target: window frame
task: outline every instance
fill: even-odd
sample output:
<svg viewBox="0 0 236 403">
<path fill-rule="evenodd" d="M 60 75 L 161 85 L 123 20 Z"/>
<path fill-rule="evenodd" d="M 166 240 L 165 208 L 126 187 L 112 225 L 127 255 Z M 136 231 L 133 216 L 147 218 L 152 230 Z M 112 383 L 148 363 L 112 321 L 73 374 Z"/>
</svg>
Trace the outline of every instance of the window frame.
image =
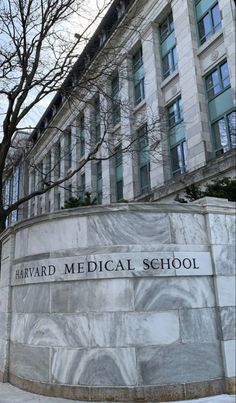
<svg viewBox="0 0 236 403">
<path fill-rule="evenodd" d="M 120 105 L 120 82 L 118 72 L 113 78 L 111 82 L 111 93 L 112 113 L 112 126 L 114 127 L 118 124 L 119 124 L 121 120 Z"/>
<path fill-rule="evenodd" d="M 172 11 L 171 11 L 162 22 L 159 26 L 160 40 L 161 43 L 163 43 L 167 38 L 174 30 L 173 14 Z M 167 21 L 167 23 L 168 28 L 166 34 L 163 36 L 161 32 L 161 28 Z M 172 23 L 170 23 L 170 15 L 172 18 Z"/>
<path fill-rule="evenodd" d="M 234 108 L 231 109 L 218 117 L 211 122 L 211 134 L 213 149 L 215 156 L 220 156 L 236 148 L 236 144 L 234 148 L 232 145 L 232 140 L 229 127 L 228 118 L 229 115 L 234 112 L 236 115 L 236 109 Z M 216 135 L 214 130 L 214 126 L 215 124 L 224 118 L 224 121 L 226 129 L 227 140 L 228 150 L 224 151 L 223 150 L 223 146 L 220 147 L 222 148 L 216 148 Z"/>
<path fill-rule="evenodd" d="M 183 115 L 182 98 L 180 94 L 178 97 L 174 99 L 171 103 L 166 106 L 167 110 L 168 126 L 169 130 L 173 128 L 178 125 L 184 120 Z M 177 106 L 178 119 L 174 124 L 170 124 L 170 118 L 169 109 L 174 105 L 176 104 Z M 181 100 L 181 104 L 180 106 L 180 102 Z"/>
<path fill-rule="evenodd" d="M 139 185 L 140 195 L 149 191 L 151 187 L 150 172 L 150 155 L 149 144 L 147 127 L 147 123 L 146 123 L 142 125 L 136 130 L 138 145 L 138 173 Z M 144 187 L 142 184 L 142 178 L 141 171 L 145 168 L 147 171 L 147 183 Z M 142 153 L 145 153 L 145 155 L 146 161 L 142 163 Z M 146 158 L 147 154 L 149 158 Z"/>
<path fill-rule="evenodd" d="M 123 159 L 122 148 L 121 143 L 115 150 L 114 160 L 115 178 L 115 187 L 116 201 L 118 202 L 122 200 L 123 200 Z M 121 180 L 118 176 L 118 171 L 117 173 L 119 167 L 121 167 L 122 173 L 122 177 Z M 122 187 L 122 194 L 120 198 L 119 196 L 119 185 L 117 185 L 121 183 Z"/>
<path fill-rule="evenodd" d="M 227 64 L 228 73 L 230 73 L 229 72 L 227 59 L 225 59 L 216 66 L 209 72 L 205 75 L 204 80 L 205 78 L 205 86 L 207 97 L 208 102 L 209 102 L 214 99 L 225 91 L 229 88 L 231 87 L 230 76 L 229 74 L 228 75 L 229 80 L 229 84 L 224 87 L 223 82 L 224 81 L 222 78 L 221 67 L 225 64 Z M 207 78 L 211 76 L 215 72 L 217 72 L 218 79 L 219 79 L 218 83 L 220 86 L 220 91 L 213 95 L 214 96 L 209 96 L 209 92 L 216 86 L 213 86 L 209 89 L 208 90 L 207 83 Z"/>
<path fill-rule="evenodd" d="M 96 163 L 96 186 L 97 200 L 97 204 L 102 204 L 102 200 L 103 194 L 102 189 L 103 185 L 102 170 L 102 162 L 101 160 Z M 101 189 L 99 189 L 99 183 L 101 183 Z M 98 168 L 99 166 L 99 170 Z"/>
<path fill-rule="evenodd" d="M 217 32 L 222 28 L 222 18 L 220 19 L 220 23 L 215 26 L 214 25 L 213 15 L 212 10 L 218 5 L 220 17 L 221 17 L 221 11 L 219 7 L 219 0 L 215 1 L 201 17 L 202 18 L 197 19 L 197 22 L 198 38 L 200 46 L 204 44 L 206 42 Z M 205 35 L 202 38 L 200 35 L 200 24 L 207 15 L 209 15 L 210 25 L 210 30 L 209 34 Z M 195 3 L 195 7 L 199 4 L 201 0 Z"/>
<path fill-rule="evenodd" d="M 140 46 L 137 51 L 133 54 L 132 59 L 132 68 L 133 78 L 134 98 L 134 105 L 136 106 L 145 99 L 145 82 L 144 84 L 145 76 L 144 67 L 142 46 L 140 44 Z M 136 80 L 135 75 L 141 71 L 140 78 Z M 138 98 L 136 95 L 136 89 L 138 89 L 139 88 L 140 95 Z M 140 53 L 140 57 L 135 61 L 136 56 Z"/>
</svg>

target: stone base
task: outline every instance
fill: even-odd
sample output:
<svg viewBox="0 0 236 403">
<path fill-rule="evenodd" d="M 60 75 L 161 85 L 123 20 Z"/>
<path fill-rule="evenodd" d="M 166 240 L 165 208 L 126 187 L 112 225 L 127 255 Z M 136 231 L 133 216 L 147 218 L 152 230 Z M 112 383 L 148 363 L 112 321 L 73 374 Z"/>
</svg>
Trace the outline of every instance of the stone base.
<svg viewBox="0 0 236 403">
<path fill-rule="evenodd" d="M 8 377 L 8 373 L 6 372 L 4 372 L 0 371 L 0 382 L 4 383 L 9 381 Z"/>
<path fill-rule="evenodd" d="M 231 394 L 236 394 L 236 377 L 232 377 L 230 378 L 226 378 L 225 382 L 226 384 L 226 393 Z"/>
<path fill-rule="evenodd" d="M 41 383 L 21 378 L 14 375 L 10 374 L 10 383 L 15 386 L 25 390 L 29 392 L 47 396 L 65 398 L 73 400 L 102 401 L 106 400 L 116 402 L 120 401 L 127 402 L 147 402 L 151 400 L 154 402 L 167 402 L 179 400 L 186 400 L 201 397 L 211 396 L 225 393 L 225 383 L 223 379 L 207 380 L 209 381 L 175 385 L 165 385 L 138 387 L 92 387 L 69 385 L 60 385 Z"/>
</svg>

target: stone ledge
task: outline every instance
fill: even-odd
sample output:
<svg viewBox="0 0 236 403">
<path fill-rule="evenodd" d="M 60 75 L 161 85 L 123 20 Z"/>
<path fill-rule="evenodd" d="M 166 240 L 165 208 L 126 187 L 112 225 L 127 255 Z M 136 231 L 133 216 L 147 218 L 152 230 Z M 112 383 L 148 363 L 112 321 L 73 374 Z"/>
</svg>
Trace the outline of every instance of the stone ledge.
<svg viewBox="0 0 236 403">
<path fill-rule="evenodd" d="M 8 374 L 9 373 L 0 371 L 0 381 L 1 383 L 5 383 L 8 382 L 9 378 L 8 380 Z"/>
<path fill-rule="evenodd" d="M 154 402 L 169 402 L 179 400 L 186 400 L 201 397 L 212 396 L 225 393 L 225 392 L 233 394 L 233 378 L 228 378 L 227 383 L 230 390 L 226 390 L 224 379 L 213 379 L 207 381 L 173 385 L 146 386 L 128 387 L 92 387 L 69 385 L 61 385 L 41 383 L 21 378 L 10 373 L 9 382 L 13 385 L 29 392 L 51 397 L 57 397 L 70 399 L 74 400 L 101 401 L 101 402 L 105 400 L 113 402 L 123 401 L 124 402 L 147 402 L 151 400 Z"/>
<path fill-rule="evenodd" d="M 235 393 L 236 395 L 236 377 L 230 377 L 232 378 L 227 378 L 225 379 L 226 387 L 226 393 L 234 395 Z"/>
</svg>

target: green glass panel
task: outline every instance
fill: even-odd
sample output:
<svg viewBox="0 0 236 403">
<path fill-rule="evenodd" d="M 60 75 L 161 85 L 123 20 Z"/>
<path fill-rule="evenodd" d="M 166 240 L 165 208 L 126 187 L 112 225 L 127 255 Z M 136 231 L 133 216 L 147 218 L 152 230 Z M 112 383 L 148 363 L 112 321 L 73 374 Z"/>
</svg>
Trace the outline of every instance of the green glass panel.
<svg viewBox="0 0 236 403">
<path fill-rule="evenodd" d="M 197 4 L 196 9 L 196 13 L 198 21 L 208 10 L 210 8 L 214 5 L 215 1 L 216 0 L 202 0 Z"/>
<path fill-rule="evenodd" d="M 174 30 L 166 39 L 161 45 L 161 53 L 163 58 L 169 51 L 171 49 L 175 46 L 176 42 L 176 40 L 175 35 Z"/>
<path fill-rule="evenodd" d="M 233 102 L 232 89 L 230 88 L 217 96 L 212 100 L 209 103 L 209 108 L 210 120 L 213 121 L 225 113 L 233 107 Z"/>
<path fill-rule="evenodd" d="M 185 130 L 184 123 L 179 123 L 181 124 L 177 125 L 170 130 L 169 133 L 169 137 L 170 145 L 171 147 L 178 143 L 180 141 L 185 138 Z"/>
</svg>

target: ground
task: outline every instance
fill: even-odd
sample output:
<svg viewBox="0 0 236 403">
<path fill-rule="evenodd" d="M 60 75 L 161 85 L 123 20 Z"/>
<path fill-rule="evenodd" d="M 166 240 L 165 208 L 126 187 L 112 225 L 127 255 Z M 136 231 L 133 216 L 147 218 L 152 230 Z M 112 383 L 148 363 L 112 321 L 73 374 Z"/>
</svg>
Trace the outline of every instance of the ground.
<svg viewBox="0 0 236 403">
<path fill-rule="evenodd" d="M 0 383 L 0 403 L 39 403 L 37 402 L 46 403 L 76 403 L 74 402 L 81 403 L 90 403 L 88 402 L 84 402 L 65 399 L 47 397 L 29 393 L 17 388 L 16 388 L 9 384 L 5 383 Z M 236 403 L 236 396 L 220 395 L 221 396 L 208 397 L 206 398 L 183 401 L 181 403 Z M 121 401 L 116 403 L 122 403 Z M 176 401 L 171 403 L 177 403 Z M 105 403 L 107 402 L 102 402 Z"/>
</svg>

